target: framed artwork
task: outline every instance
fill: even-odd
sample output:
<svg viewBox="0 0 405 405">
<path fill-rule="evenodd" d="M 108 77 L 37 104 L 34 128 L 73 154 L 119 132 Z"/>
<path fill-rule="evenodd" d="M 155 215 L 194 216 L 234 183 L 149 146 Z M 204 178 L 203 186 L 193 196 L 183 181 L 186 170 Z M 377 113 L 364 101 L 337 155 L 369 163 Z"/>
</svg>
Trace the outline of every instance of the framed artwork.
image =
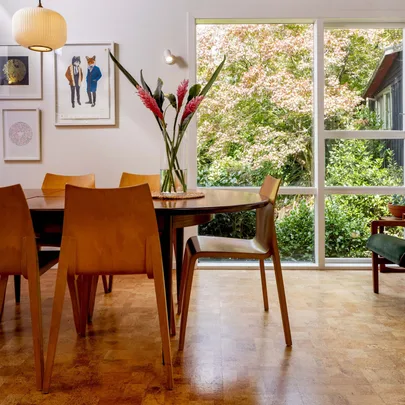
<svg viewBox="0 0 405 405">
<path fill-rule="evenodd" d="M 114 54 L 114 43 L 110 42 L 103 43 L 81 44 L 67 44 L 59 50 L 55 51 L 55 125 L 63 126 L 70 125 L 84 125 L 88 126 L 101 125 L 115 125 L 115 85 L 114 64 L 109 55 L 109 49 Z"/>
<path fill-rule="evenodd" d="M 42 99 L 42 55 L 39 51 L 38 53 L 17 45 L 0 45 L 0 99 Z"/>
<path fill-rule="evenodd" d="M 2 109 L 3 153 L 4 161 L 12 161 L 21 160 L 37 161 L 41 159 L 40 146 L 40 109 Z"/>
</svg>

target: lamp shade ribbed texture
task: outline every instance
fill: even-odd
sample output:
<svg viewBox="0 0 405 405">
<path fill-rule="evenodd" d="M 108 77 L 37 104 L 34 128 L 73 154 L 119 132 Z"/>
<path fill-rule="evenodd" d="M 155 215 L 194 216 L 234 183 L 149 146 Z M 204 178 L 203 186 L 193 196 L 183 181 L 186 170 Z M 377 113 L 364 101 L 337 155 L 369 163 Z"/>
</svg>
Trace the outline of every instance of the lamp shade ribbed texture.
<svg viewBox="0 0 405 405">
<path fill-rule="evenodd" d="M 15 13 L 12 19 L 12 31 L 15 41 L 22 46 L 37 51 L 48 51 L 60 48 L 66 43 L 67 37 L 67 28 L 65 19 L 57 12 L 40 7 L 34 8 L 25 8 L 21 9 Z"/>
</svg>

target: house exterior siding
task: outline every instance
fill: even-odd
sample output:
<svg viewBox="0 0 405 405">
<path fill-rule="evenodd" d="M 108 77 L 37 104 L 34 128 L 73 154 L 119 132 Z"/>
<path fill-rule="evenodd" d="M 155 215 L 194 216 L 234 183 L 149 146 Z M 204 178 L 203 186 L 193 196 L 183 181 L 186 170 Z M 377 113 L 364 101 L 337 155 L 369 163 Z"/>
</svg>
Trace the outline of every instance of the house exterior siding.
<svg viewBox="0 0 405 405">
<path fill-rule="evenodd" d="M 380 85 L 373 95 L 373 99 L 381 92 L 389 86 L 391 86 L 392 108 L 392 130 L 403 130 L 403 117 L 402 113 L 403 109 L 403 89 L 402 82 L 403 78 L 402 73 L 403 51 L 397 53 L 397 56 L 392 65 L 382 81 Z M 403 140 L 397 139 L 386 141 L 386 147 L 394 151 L 394 159 L 400 166 L 404 166 L 404 147 Z"/>
<path fill-rule="evenodd" d="M 403 108 L 402 85 L 402 69 L 403 51 L 397 53 L 398 54 L 387 74 L 384 78 L 381 84 L 378 89 L 375 93 L 374 97 L 383 90 L 389 86 L 391 86 L 392 102 L 392 130 L 403 130 L 402 115 Z"/>
</svg>

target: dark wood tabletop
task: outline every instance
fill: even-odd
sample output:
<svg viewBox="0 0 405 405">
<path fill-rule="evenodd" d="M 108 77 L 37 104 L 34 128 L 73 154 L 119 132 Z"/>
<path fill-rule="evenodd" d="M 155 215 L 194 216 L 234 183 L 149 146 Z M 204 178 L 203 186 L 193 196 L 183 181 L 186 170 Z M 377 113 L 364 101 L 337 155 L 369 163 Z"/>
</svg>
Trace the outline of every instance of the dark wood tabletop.
<svg viewBox="0 0 405 405">
<path fill-rule="evenodd" d="M 178 200 L 169 200 L 153 199 L 155 210 L 164 215 L 189 215 L 207 213 L 211 214 L 233 212 L 255 209 L 263 207 L 268 204 L 268 198 L 257 193 L 228 190 L 205 189 L 201 191 L 206 195 L 202 198 Z M 64 211 L 64 190 L 51 190 L 27 189 L 24 190 L 30 210 L 37 211 Z"/>
</svg>

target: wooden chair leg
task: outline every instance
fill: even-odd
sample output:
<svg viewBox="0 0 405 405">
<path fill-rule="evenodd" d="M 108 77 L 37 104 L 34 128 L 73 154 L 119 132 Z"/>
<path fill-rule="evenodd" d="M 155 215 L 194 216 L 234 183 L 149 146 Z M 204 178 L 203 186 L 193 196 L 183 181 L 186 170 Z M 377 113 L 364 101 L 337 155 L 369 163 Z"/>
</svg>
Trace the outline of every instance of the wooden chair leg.
<svg viewBox="0 0 405 405">
<path fill-rule="evenodd" d="M 179 351 L 182 351 L 184 349 L 185 337 L 188 315 L 190 299 L 195 264 L 197 259 L 192 256 L 188 262 L 189 266 L 188 264 L 187 278 L 185 282 L 185 287 L 182 305 L 182 311 L 180 331 L 179 346 Z M 185 275 L 183 273 L 183 278 Z"/>
<path fill-rule="evenodd" d="M 92 277 L 90 292 L 89 308 L 88 317 L 88 323 L 91 323 L 94 311 L 96 295 L 98 282 L 99 277 L 98 275 Z"/>
<path fill-rule="evenodd" d="M 79 307 L 79 311 L 80 313 L 81 297 L 82 299 L 80 292 L 82 287 L 83 281 L 83 276 L 79 275 L 80 276 L 76 276 L 76 281 L 78 296 Z"/>
<path fill-rule="evenodd" d="M 31 272 L 28 277 L 29 296 L 31 317 L 32 329 L 33 343 L 34 359 L 36 374 L 36 386 L 37 390 L 42 390 L 44 375 L 44 362 L 43 339 L 42 318 L 40 285 L 39 276 L 40 278 L 39 272 Z"/>
<path fill-rule="evenodd" d="M 59 332 L 61 319 L 62 319 L 63 303 L 65 299 L 66 286 L 67 282 L 67 268 L 64 266 L 59 266 L 56 280 L 55 295 L 53 301 L 51 324 L 49 332 L 49 336 L 48 351 L 46 356 L 46 360 L 44 380 L 43 391 L 45 394 L 49 392 L 49 387 L 51 384 L 52 371 L 54 362 L 55 361 L 56 347 L 58 343 Z"/>
<path fill-rule="evenodd" d="M 186 245 L 182 267 L 183 267 L 182 272 L 180 288 L 180 293 L 178 299 L 178 304 L 177 315 L 181 315 L 183 302 L 184 293 L 186 282 L 186 280 L 188 276 L 189 263 L 190 257 L 190 251 L 188 247 Z"/>
<path fill-rule="evenodd" d="M 7 286 L 8 279 L 8 275 L 0 275 L 0 321 L 1 321 L 4 309 L 5 299 L 6 290 Z"/>
<path fill-rule="evenodd" d="M 83 337 L 86 335 L 86 331 L 88 316 L 90 299 L 90 295 L 92 276 L 83 276 L 83 279 L 80 291 L 79 292 L 81 297 L 80 302 L 80 314 L 79 331 L 79 335 Z"/>
<path fill-rule="evenodd" d="M 103 286 L 105 295 L 109 293 L 109 289 L 107 280 L 107 276 L 103 275 L 102 278 Z"/>
<path fill-rule="evenodd" d="M 286 345 L 291 347 L 292 343 L 291 332 L 290 327 L 285 292 L 280 259 L 277 244 L 275 244 L 274 252 L 272 258 L 273 262 L 276 281 L 281 313 L 282 320 L 285 338 Z"/>
<path fill-rule="evenodd" d="M 109 277 L 108 288 L 108 292 L 110 293 L 112 292 L 113 284 L 113 277 L 111 274 Z"/>
<path fill-rule="evenodd" d="M 67 279 L 70 294 L 72 305 L 74 320 L 76 331 L 79 335 L 80 329 L 80 306 L 78 288 L 78 283 L 76 279 L 76 276 L 68 276 Z"/>
<path fill-rule="evenodd" d="M 19 304 L 20 302 L 21 283 L 21 275 L 14 275 L 14 282 L 15 300 L 16 304 Z"/>
<path fill-rule="evenodd" d="M 260 270 L 261 280 L 262 290 L 264 305 L 264 310 L 267 311 L 269 310 L 268 296 L 266 278 L 265 268 L 265 264 L 264 260 L 260 260 Z"/>
<path fill-rule="evenodd" d="M 159 323 L 162 341 L 163 353 L 163 358 L 164 362 L 167 372 L 167 381 L 168 389 L 173 389 L 173 376 L 172 361 L 170 341 L 168 319 L 167 312 L 165 288 L 163 276 L 163 272 L 157 271 L 154 275 L 154 281 L 155 289 L 158 311 Z"/>
<path fill-rule="evenodd" d="M 174 311 L 174 306 L 173 295 L 171 300 L 170 315 L 170 334 L 171 336 L 175 336 L 176 334 L 176 325 Z"/>
<path fill-rule="evenodd" d="M 67 267 L 63 266 L 59 266 L 57 276 L 55 291 L 52 314 L 50 329 L 48 348 L 47 353 L 43 387 L 43 392 L 48 394 L 49 390 L 56 350 L 61 321 L 62 314 L 67 281 Z"/>
<path fill-rule="evenodd" d="M 374 293 L 378 294 L 379 292 L 379 284 L 378 261 L 378 257 L 377 253 L 373 252 L 372 253 L 372 263 L 373 281 L 373 285 Z"/>
<path fill-rule="evenodd" d="M 177 302 L 179 302 L 181 286 L 182 272 L 183 251 L 184 241 L 184 228 L 177 228 L 176 230 L 175 228 L 176 237 L 174 240 L 176 241 L 175 246 L 176 268 L 176 280 Z"/>
</svg>

